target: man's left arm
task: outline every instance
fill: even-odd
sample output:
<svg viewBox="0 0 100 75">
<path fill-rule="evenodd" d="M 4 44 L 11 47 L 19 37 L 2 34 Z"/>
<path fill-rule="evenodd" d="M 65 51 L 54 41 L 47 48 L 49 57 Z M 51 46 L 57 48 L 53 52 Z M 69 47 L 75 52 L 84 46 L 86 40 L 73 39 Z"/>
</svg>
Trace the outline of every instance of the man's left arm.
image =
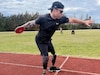
<svg viewBox="0 0 100 75">
<path fill-rule="evenodd" d="M 69 18 L 69 23 L 73 23 L 84 24 L 88 26 L 89 26 L 94 22 L 91 20 L 84 20 L 86 21 L 74 18 Z"/>
</svg>

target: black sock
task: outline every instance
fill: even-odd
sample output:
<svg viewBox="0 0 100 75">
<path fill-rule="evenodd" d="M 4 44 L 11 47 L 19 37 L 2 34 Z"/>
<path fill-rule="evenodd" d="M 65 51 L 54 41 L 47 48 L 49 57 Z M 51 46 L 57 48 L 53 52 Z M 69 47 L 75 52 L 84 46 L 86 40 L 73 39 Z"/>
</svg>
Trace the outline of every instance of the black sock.
<svg viewBox="0 0 100 75">
<path fill-rule="evenodd" d="M 53 55 L 52 61 L 52 65 L 54 65 L 56 61 L 56 55 Z"/>
</svg>

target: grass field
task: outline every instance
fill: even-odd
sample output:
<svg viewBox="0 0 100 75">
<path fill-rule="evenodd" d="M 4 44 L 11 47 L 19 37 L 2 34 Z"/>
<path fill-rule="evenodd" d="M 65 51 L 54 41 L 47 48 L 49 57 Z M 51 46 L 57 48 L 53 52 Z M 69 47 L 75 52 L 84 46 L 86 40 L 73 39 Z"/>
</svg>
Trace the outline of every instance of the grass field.
<svg viewBox="0 0 100 75">
<path fill-rule="evenodd" d="M 68 31 L 63 31 L 63 34 L 60 33 L 60 31 L 56 31 L 56 32 L 52 38 L 53 39 L 52 41 L 54 45 L 56 52 L 59 55 L 70 55 L 72 56 L 87 57 L 100 58 L 100 30 L 75 30 L 75 35 L 73 35 L 71 34 L 71 30 L 66 30 Z M 35 42 L 35 36 L 37 33 L 37 31 L 33 31 L 29 32 L 25 32 L 21 34 L 16 34 L 13 32 L 0 32 L 0 52 L 5 52 L 20 53 L 24 53 L 39 54 L 39 52 Z"/>
</svg>

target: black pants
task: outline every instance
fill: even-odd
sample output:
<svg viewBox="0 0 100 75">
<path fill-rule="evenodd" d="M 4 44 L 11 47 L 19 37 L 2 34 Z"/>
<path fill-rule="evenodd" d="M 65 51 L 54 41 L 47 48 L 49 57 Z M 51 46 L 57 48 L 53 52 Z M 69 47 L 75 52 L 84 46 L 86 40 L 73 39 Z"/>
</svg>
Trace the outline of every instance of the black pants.
<svg viewBox="0 0 100 75">
<path fill-rule="evenodd" d="M 42 56 L 43 60 L 43 69 L 47 69 L 48 62 L 49 58 L 48 56 L 48 52 L 52 52 L 51 53 L 53 56 L 52 61 L 52 65 L 54 65 L 56 60 L 56 57 L 54 48 L 52 44 L 51 40 L 47 41 L 45 41 L 42 39 L 38 38 L 38 36 L 36 36 L 35 40 L 40 52 L 43 57 Z"/>
<path fill-rule="evenodd" d="M 40 51 L 42 56 L 48 56 L 48 52 L 51 52 L 54 56 L 55 52 L 55 51 L 53 46 L 51 40 L 50 41 L 46 41 L 46 43 L 42 43 L 38 40 L 36 38 L 36 43 Z"/>
</svg>

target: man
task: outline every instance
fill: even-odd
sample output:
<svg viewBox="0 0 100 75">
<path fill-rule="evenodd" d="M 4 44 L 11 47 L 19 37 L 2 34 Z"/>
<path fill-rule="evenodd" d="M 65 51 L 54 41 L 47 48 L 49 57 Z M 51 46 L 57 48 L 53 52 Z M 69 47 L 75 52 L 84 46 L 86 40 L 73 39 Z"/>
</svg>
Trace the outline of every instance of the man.
<svg viewBox="0 0 100 75">
<path fill-rule="evenodd" d="M 60 29 L 60 32 L 62 35 L 63 31 L 62 27 L 58 28 Z"/>
<path fill-rule="evenodd" d="M 51 72 L 60 71 L 60 69 L 54 66 L 56 61 L 56 54 L 53 46 L 51 40 L 52 35 L 54 34 L 55 30 L 57 30 L 60 24 L 67 23 L 75 23 L 84 24 L 88 26 L 90 26 L 90 25 L 92 22 L 92 20 L 89 20 L 85 21 L 74 18 L 68 18 L 63 15 L 63 12 L 64 6 L 61 2 L 57 1 L 53 3 L 51 8 L 48 9 L 52 11 L 48 14 L 43 15 L 36 19 L 37 20 L 30 21 L 22 25 L 25 29 L 26 28 L 31 27 L 35 25 L 39 25 L 40 26 L 38 34 L 36 36 L 36 40 L 35 38 L 38 47 L 43 59 L 43 71 L 42 75 L 46 75 L 46 71 L 48 63 L 49 58 L 48 53 L 48 52 L 52 52 L 51 53 L 53 56 L 52 61 L 52 65 L 49 70 Z"/>
</svg>

